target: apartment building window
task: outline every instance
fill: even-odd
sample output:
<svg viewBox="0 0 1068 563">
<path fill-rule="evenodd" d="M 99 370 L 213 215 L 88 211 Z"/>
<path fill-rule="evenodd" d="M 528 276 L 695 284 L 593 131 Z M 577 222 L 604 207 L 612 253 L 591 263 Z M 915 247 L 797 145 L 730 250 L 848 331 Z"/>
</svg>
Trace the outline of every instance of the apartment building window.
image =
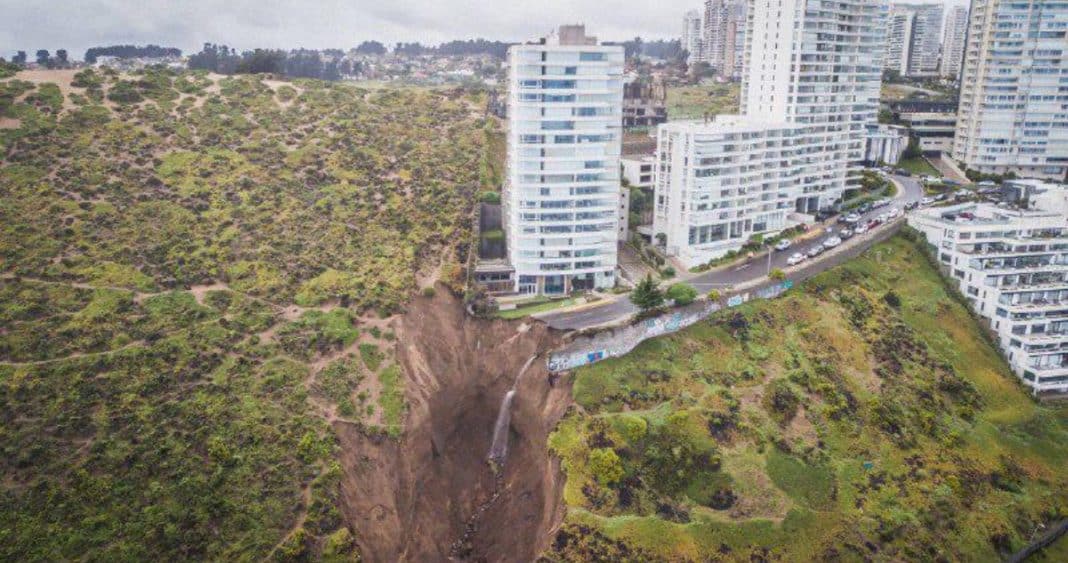
<svg viewBox="0 0 1068 563">
<path fill-rule="evenodd" d="M 597 62 L 606 60 L 606 55 L 603 53 L 586 52 L 582 52 L 579 56 L 579 60 L 583 62 Z"/>
</svg>

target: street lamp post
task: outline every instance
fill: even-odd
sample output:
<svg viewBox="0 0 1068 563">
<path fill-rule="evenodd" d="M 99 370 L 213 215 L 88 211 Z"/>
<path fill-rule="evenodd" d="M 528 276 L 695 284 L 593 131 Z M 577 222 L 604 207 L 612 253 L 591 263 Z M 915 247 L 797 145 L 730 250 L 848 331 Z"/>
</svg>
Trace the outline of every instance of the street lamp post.
<svg viewBox="0 0 1068 563">
<path fill-rule="evenodd" d="M 772 261 L 772 255 L 774 250 L 769 244 L 768 251 L 768 256 L 767 269 L 766 276 L 770 277 Z"/>
</svg>

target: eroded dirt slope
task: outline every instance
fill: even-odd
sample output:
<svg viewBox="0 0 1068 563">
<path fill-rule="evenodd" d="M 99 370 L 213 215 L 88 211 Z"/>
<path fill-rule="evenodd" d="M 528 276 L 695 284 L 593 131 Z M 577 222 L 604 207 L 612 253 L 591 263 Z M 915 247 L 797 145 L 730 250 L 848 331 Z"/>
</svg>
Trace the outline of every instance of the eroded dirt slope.
<svg viewBox="0 0 1068 563">
<path fill-rule="evenodd" d="M 364 559 L 375 562 L 444 560 L 448 558 L 491 561 L 530 561 L 546 546 L 550 533 L 563 516 L 560 500 L 561 477 L 557 463 L 548 456 L 545 445 L 548 434 L 569 404 L 569 393 L 562 382 L 550 385 L 544 361 L 539 357 L 521 378 L 512 409 L 509 456 L 498 482 L 486 459 L 500 403 L 522 366 L 532 355 L 550 350 L 558 338 L 543 325 L 473 319 L 465 315 L 458 300 L 439 290 L 437 298 L 416 298 L 398 328 L 398 357 L 406 372 L 410 412 L 404 437 L 399 441 L 368 437 L 349 424 L 337 423 L 344 477 L 342 488 L 344 513 L 355 529 Z M 471 522 L 475 531 L 464 534 Z"/>
</svg>

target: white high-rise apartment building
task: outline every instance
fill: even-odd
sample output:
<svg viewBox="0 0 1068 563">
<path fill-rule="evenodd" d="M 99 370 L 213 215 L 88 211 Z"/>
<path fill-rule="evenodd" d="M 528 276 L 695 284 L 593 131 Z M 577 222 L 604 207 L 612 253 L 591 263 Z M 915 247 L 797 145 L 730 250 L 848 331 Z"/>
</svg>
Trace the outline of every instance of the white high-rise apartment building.
<svg viewBox="0 0 1068 563">
<path fill-rule="evenodd" d="M 882 69 L 898 72 L 902 77 L 908 73 L 908 66 L 910 58 L 910 49 L 912 42 L 912 35 L 915 13 L 906 7 L 898 6 L 893 6 L 890 10 L 887 20 L 887 31 Z"/>
<path fill-rule="evenodd" d="M 683 26 L 683 32 L 681 38 L 681 47 L 689 53 L 689 61 L 692 63 L 697 61 L 701 55 L 702 36 L 703 30 L 701 14 L 696 10 L 690 10 L 684 15 Z"/>
<path fill-rule="evenodd" d="M 939 72 L 940 53 L 942 42 L 943 7 L 940 2 L 935 4 L 922 4 L 908 6 L 915 11 L 909 56 L 908 75 L 918 77 L 937 76 Z"/>
<path fill-rule="evenodd" d="M 618 207 L 620 203 L 620 169 L 624 52 L 621 46 L 600 46 L 595 38 L 586 36 L 584 26 L 562 26 L 558 32 L 534 44 L 515 45 L 509 49 L 510 83 L 508 145 L 508 176 L 502 203 L 510 264 L 515 268 L 516 291 L 523 293 L 555 295 L 582 289 L 607 288 L 614 286 L 617 254 Z"/>
<path fill-rule="evenodd" d="M 846 162 L 858 162 L 863 159 L 866 124 L 876 123 L 878 93 L 881 82 L 881 69 L 876 66 L 884 35 L 879 0 L 856 0 L 849 2 L 832 2 L 825 0 L 750 0 L 741 103 L 742 114 L 811 125 L 813 134 L 826 139 L 828 158 L 842 159 Z M 811 210 L 831 204 L 845 187 L 836 184 L 827 186 L 824 194 L 813 194 Z"/>
<path fill-rule="evenodd" d="M 970 169 L 985 173 L 1004 174 L 1010 172 L 1022 177 L 1064 180 L 1068 167 L 1068 45 L 1068 3 L 1037 0 L 1002 1 L 998 0 L 973 0 L 962 79 L 958 120 L 953 152 L 953 158 Z"/>
<path fill-rule="evenodd" d="M 941 76 L 955 80 L 959 80 L 962 68 L 968 25 L 968 8 L 961 6 L 957 6 L 950 10 L 946 20 L 943 45 L 941 67 Z"/>
<path fill-rule="evenodd" d="M 709 123 L 671 123 L 659 126 L 654 202 L 654 232 L 658 241 L 663 240 L 666 252 L 690 268 L 741 247 L 754 235 L 767 235 L 812 218 L 810 214 L 834 204 L 844 192 L 851 169 L 864 158 L 866 125 L 875 123 L 880 76 L 878 50 L 882 48 L 882 12 L 878 0 L 831 2 L 820 0 L 750 0 L 746 33 L 741 116 L 718 116 Z"/>
<path fill-rule="evenodd" d="M 1006 182 L 1009 189 L 1027 197 L 1027 209 L 999 207 L 989 204 L 966 204 L 949 207 L 925 209 L 908 217 L 909 224 L 925 234 L 939 261 L 945 265 L 975 312 L 987 320 L 1014 372 L 1036 393 L 1046 391 L 1068 392 L 1068 226 L 1065 221 L 1068 211 L 1068 189 L 1034 180 Z"/>
</svg>

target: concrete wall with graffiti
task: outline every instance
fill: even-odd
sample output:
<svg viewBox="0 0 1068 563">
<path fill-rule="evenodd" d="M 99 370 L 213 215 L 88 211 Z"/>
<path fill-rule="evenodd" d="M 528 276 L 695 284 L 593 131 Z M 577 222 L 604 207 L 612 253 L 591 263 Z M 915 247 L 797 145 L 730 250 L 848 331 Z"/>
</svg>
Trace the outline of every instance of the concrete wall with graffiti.
<svg viewBox="0 0 1068 563">
<path fill-rule="evenodd" d="M 768 299 L 776 297 L 793 287 L 791 279 L 764 287 L 727 296 L 723 303 L 704 301 L 623 327 L 608 330 L 589 336 L 579 337 L 564 348 L 551 355 L 548 360 L 548 369 L 553 372 L 565 371 L 613 357 L 621 356 L 628 353 L 645 340 L 676 332 L 690 326 L 724 308 L 736 307 L 752 299 Z"/>
</svg>

